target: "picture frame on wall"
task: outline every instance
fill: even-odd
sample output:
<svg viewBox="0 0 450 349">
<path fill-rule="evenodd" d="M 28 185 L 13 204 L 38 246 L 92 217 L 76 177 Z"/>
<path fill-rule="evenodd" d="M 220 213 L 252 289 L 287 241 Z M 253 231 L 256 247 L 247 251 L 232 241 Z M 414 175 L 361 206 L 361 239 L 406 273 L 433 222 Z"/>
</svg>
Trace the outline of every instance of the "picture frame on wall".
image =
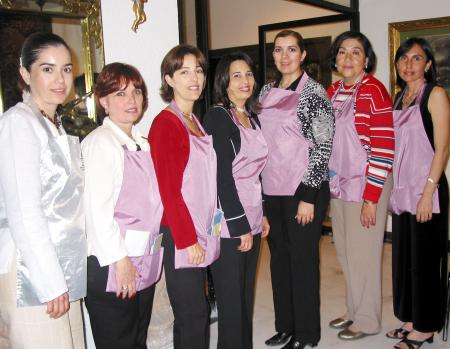
<svg viewBox="0 0 450 349">
<path fill-rule="evenodd" d="M 390 92 L 393 97 L 399 90 L 396 85 L 395 64 L 395 53 L 401 43 L 411 37 L 420 37 L 426 39 L 430 44 L 435 55 L 437 72 L 437 83 L 445 88 L 450 99 L 450 16 L 444 17 L 433 18 L 391 23 L 388 24 L 389 34 L 390 71 Z"/>
</svg>

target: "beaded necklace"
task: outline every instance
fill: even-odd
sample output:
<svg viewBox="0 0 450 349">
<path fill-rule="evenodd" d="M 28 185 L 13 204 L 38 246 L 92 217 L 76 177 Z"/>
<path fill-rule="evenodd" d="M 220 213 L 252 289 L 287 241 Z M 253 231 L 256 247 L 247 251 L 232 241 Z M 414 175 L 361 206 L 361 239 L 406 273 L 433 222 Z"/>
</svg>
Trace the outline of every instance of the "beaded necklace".
<svg viewBox="0 0 450 349">
<path fill-rule="evenodd" d="M 61 124 L 61 122 L 57 116 L 56 116 L 52 119 L 44 110 L 40 110 L 40 113 L 47 119 L 58 129 L 60 128 Z"/>
</svg>

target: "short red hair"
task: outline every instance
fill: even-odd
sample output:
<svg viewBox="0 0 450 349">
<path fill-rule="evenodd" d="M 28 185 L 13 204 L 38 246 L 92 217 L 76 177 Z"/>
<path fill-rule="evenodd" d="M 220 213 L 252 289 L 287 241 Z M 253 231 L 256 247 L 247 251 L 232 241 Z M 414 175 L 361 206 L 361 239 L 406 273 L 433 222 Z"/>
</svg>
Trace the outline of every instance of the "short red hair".
<svg viewBox="0 0 450 349">
<path fill-rule="evenodd" d="M 93 89 L 96 99 L 96 103 L 99 109 L 106 112 L 99 102 L 99 99 L 127 87 L 131 83 L 138 89 L 142 90 L 143 100 L 143 112 L 147 109 L 148 105 L 147 88 L 145 83 L 139 71 L 134 67 L 127 64 L 117 62 L 106 65 L 98 76 Z"/>
</svg>

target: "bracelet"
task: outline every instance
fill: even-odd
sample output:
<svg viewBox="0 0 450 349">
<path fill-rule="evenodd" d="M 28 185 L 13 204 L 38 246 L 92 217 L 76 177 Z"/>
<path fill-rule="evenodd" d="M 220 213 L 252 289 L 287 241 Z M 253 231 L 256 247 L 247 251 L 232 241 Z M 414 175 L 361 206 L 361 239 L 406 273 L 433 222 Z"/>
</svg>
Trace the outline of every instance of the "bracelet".
<svg viewBox="0 0 450 349">
<path fill-rule="evenodd" d="M 373 202 L 368 200 L 364 200 L 364 204 L 369 204 L 370 205 L 375 203 Z"/>
<path fill-rule="evenodd" d="M 427 181 L 431 183 L 435 186 L 439 185 L 438 184 L 437 182 L 430 177 L 429 178 L 428 176 Z"/>
</svg>

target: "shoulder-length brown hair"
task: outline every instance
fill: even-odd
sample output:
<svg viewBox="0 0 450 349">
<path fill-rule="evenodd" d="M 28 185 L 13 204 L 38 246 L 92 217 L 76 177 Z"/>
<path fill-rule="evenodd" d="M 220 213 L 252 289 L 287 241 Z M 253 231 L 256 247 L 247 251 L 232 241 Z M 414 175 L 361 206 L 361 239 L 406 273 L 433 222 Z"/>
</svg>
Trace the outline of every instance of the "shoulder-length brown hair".
<svg viewBox="0 0 450 349">
<path fill-rule="evenodd" d="M 170 50 L 166 55 L 163 60 L 161 64 L 161 81 L 160 94 L 162 98 L 165 102 L 170 102 L 174 97 L 174 93 L 172 87 L 165 81 L 165 76 L 168 75 L 172 78 L 175 71 L 179 70 L 183 65 L 185 55 L 193 55 L 196 59 L 198 64 L 202 69 L 206 77 L 206 71 L 207 67 L 206 60 L 202 52 L 197 48 L 193 46 L 189 45 L 177 45 Z"/>
</svg>

